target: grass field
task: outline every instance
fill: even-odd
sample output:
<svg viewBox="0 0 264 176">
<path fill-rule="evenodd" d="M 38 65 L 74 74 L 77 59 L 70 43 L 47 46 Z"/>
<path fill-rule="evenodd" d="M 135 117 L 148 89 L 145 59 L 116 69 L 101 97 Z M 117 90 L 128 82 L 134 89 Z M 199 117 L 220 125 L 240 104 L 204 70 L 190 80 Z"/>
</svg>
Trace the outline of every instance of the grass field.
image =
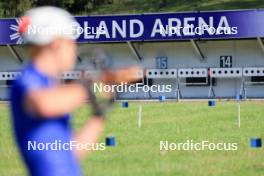
<svg viewBox="0 0 264 176">
<path fill-rule="evenodd" d="M 252 176 L 264 175 L 264 152 L 263 148 L 255 149 L 250 148 L 249 141 L 251 137 L 264 137 L 264 102 L 259 102 L 250 101 L 241 103 L 241 129 L 237 125 L 237 106 L 235 102 L 217 102 L 217 106 L 213 108 L 208 107 L 206 102 L 159 103 L 142 103 L 143 108 L 142 127 L 139 129 L 137 125 L 138 111 L 138 103 L 130 103 L 128 108 L 121 108 L 120 104 L 112 111 L 108 121 L 104 135 L 101 139 L 103 142 L 105 136 L 114 135 L 117 141 L 117 146 L 101 151 L 96 151 L 89 155 L 82 164 L 85 175 L 102 176 L 175 176 L 226 176 Z M 14 145 L 10 128 L 8 105 L 0 105 L 0 176 L 26 175 L 26 172 Z M 170 142 L 184 142 L 189 139 L 198 142 L 205 140 L 212 142 L 238 142 L 238 151 L 212 151 L 208 150 L 200 151 L 160 151 L 159 149 L 161 140 L 167 140 Z M 74 126 L 77 130 L 86 120 L 86 117 L 89 112 L 85 106 L 75 111 Z"/>
</svg>

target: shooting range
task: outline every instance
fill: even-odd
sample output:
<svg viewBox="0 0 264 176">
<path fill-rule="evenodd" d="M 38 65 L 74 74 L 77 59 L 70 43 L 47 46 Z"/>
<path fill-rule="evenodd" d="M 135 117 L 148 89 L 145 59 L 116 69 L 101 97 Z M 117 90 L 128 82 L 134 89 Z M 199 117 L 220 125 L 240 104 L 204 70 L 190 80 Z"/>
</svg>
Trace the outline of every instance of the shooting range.
<svg viewBox="0 0 264 176">
<path fill-rule="evenodd" d="M 141 70 L 134 75 L 139 78 L 137 82 L 128 85 L 139 85 L 139 91 L 132 92 L 128 91 L 116 92 L 115 99 L 117 106 L 110 111 L 104 135 L 101 140 L 106 146 L 105 151 L 98 151 L 82 162 L 86 175 L 146 175 L 204 175 L 254 175 L 257 167 L 263 175 L 263 155 L 262 144 L 264 121 L 263 101 L 264 97 L 264 10 L 235 10 L 233 11 L 208 11 L 173 13 L 158 13 L 102 16 L 98 15 L 75 17 L 82 28 L 102 26 L 107 30 L 103 33 L 82 33 L 77 40 L 77 48 L 78 52 L 75 70 L 62 73 L 61 78 L 63 83 L 80 80 L 83 74 L 87 76 L 95 74 L 91 61 L 95 58 L 99 58 L 106 65 L 113 70 L 130 66 L 140 66 Z M 26 50 L 26 46 L 18 32 L 19 18 L 0 19 L 0 99 L 3 103 L 9 101 L 8 93 L 14 80 L 21 75 L 21 69 L 31 60 Z M 0 155 L 9 170 L 0 169 L 0 174 L 5 171 L 10 175 L 25 175 L 26 171 L 22 164 L 9 133 L 3 136 L 7 142 L 0 142 Z M 231 29 L 211 33 L 207 31 L 200 35 L 196 34 L 185 35 L 182 31 L 178 34 L 163 33 L 162 27 L 172 27 L 190 25 L 197 27 L 205 25 L 215 28 L 221 27 Z M 216 151 L 206 150 L 201 151 L 172 149 L 175 143 L 194 142 L 198 143 L 205 140 L 214 143 L 224 142 L 225 151 L 220 150 Z M 86 121 L 82 114 L 90 114 L 86 107 L 82 107 L 74 113 L 73 125 L 76 130 Z M 0 109 L 4 117 L 0 117 L 0 129 L 10 130 L 7 105 L 2 105 Z M 149 87 L 160 88 L 160 91 L 154 91 Z M 5 147 L 6 143 L 12 147 Z M 237 144 L 235 151 L 233 144 Z M 13 166 L 19 169 L 12 170 Z M 16 160 L 14 166 L 12 160 Z"/>
</svg>

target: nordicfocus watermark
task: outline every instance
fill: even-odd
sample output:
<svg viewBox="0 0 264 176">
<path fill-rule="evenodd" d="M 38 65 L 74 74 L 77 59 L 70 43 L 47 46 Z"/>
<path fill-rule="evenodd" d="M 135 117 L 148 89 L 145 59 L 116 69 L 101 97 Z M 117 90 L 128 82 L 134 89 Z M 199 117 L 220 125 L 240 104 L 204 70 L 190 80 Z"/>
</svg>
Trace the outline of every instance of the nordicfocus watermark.
<svg viewBox="0 0 264 176">
<path fill-rule="evenodd" d="M 147 93 L 148 92 L 163 93 L 167 93 L 172 92 L 172 85 L 150 85 L 152 86 L 145 85 L 141 83 L 131 84 L 126 83 L 128 82 L 122 82 L 121 84 L 115 85 L 108 85 L 101 83 L 94 83 L 93 89 L 95 93 L 99 92 L 100 93 L 104 92 L 109 93 L 113 92 L 112 93 L 116 92 L 121 93 L 134 93 L 143 92 Z"/>
<path fill-rule="evenodd" d="M 90 150 L 88 151 L 97 150 L 105 150 L 106 148 L 105 143 L 80 143 L 76 141 L 63 142 L 60 140 L 55 140 L 52 142 L 46 142 L 32 141 L 28 141 L 27 148 L 29 150 L 37 150 L 41 151 L 56 150 Z"/>
<path fill-rule="evenodd" d="M 52 35 L 59 35 L 57 34 L 66 35 L 70 35 L 74 34 L 76 40 L 80 35 L 84 34 L 86 36 L 93 35 L 97 35 L 99 36 L 106 33 L 107 32 L 105 26 L 99 25 L 101 26 L 94 27 L 88 26 L 88 24 L 89 23 L 85 22 L 83 27 L 78 23 L 77 22 L 73 22 L 71 25 L 65 26 L 43 26 L 33 25 L 29 25 L 26 31 L 27 34 L 31 34 Z"/>
<path fill-rule="evenodd" d="M 62 34 L 66 35 L 71 34 L 75 34 L 75 39 L 77 39 L 80 35 L 84 34 L 84 37 L 88 39 L 93 37 L 89 35 L 95 35 L 97 39 L 100 35 L 109 35 L 109 32 L 106 26 L 107 25 L 102 25 L 95 27 L 88 26 L 88 23 L 84 22 L 84 26 L 83 27 L 78 24 L 80 23 L 75 22 L 68 26 L 63 27 L 63 26 L 58 27 L 56 26 L 41 26 L 29 25 L 27 29 L 27 34 L 38 34 L 47 35 Z M 159 24 L 159 27 L 155 27 L 151 33 L 151 37 L 153 37 L 158 33 L 162 35 L 163 36 L 167 35 L 170 36 L 176 35 L 177 36 L 182 36 L 203 35 L 207 33 L 211 35 L 229 34 L 229 35 L 238 33 L 238 28 L 236 27 L 231 27 L 227 26 L 223 27 L 220 26 L 215 28 L 216 27 L 210 26 L 205 24 L 200 26 L 194 26 L 193 24 L 184 26 L 172 26 L 168 25 L 164 26 L 161 24 Z"/>
<path fill-rule="evenodd" d="M 185 36 L 204 35 L 206 33 L 211 34 L 209 35 L 214 35 L 227 34 L 225 35 L 237 34 L 238 32 L 238 28 L 236 27 L 228 27 L 230 26 L 224 27 L 218 27 L 216 28 L 212 26 L 206 25 L 197 26 L 195 27 L 192 23 L 191 25 L 187 25 L 183 27 L 181 26 L 173 27 L 166 25 L 167 26 L 160 25 L 160 28 L 153 31 L 152 35 L 156 34 L 154 33 L 159 33 L 163 36 L 167 35 L 170 36 L 176 35 L 177 36 L 182 36 L 182 34 Z"/>
<path fill-rule="evenodd" d="M 164 140 L 166 141 L 160 141 L 160 150 L 163 151 L 163 150 L 168 151 L 202 151 L 207 150 L 212 151 L 216 150 L 221 151 L 234 151 L 238 150 L 238 143 L 222 142 L 214 143 L 216 142 L 211 142 L 206 140 L 204 141 L 196 142 L 193 140 L 187 140 L 184 142 L 175 143 L 177 142 L 171 142 Z"/>
</svg>

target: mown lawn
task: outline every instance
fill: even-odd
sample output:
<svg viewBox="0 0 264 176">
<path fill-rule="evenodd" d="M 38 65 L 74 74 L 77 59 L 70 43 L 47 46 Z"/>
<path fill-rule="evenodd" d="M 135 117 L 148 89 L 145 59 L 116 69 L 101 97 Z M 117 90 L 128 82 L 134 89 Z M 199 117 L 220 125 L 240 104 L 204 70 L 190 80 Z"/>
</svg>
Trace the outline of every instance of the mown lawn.
<svg viewBox="0 0 264 176">
<path fill-rule="evenodd" d="M 217 106 L 212 108 L 207 106 L 207 102 L 203 102 L 159 103 L 142 102 L 143 111 L 142 118 L 142 127 L 138 129 L 138 111 L 139 103 L 129 103 L 129 108 L 121 108 L 120 104 L 111 112 L 101 142 L 103 142 L 106 136 L 116 136 L 117 147 L 108 147 L 103 151 L 96 151 L 89 155 L 82 164 L 85 175 L 102 176 L 158 176 L 162 175 L 174 176 L 176 175 L 185 176 L 224 176 L 237 175 L 241 176 L 258 175 L 264 175 L 264 148 L 252 149 L 249 144 L 251 137 L 264 137 L 264 102 L 256 101 L 248 101 L 241 104 L 241 129 L 237 125 L 237 104 L 234 102 L 217 102 Z M 14 144 L 10 126 L 10 119 L 7 105 L 0 105 L 0 176 L 27 175 Z M 160 151 L 160 141 L 166 140 L 172 143 L 181 143 L 191 139 L 195 142 L 207 141 L 215 143 L 223 142 L 228 143 L 237 143 L 239 149 L 235 151 L 212 151 L 208 150 L 198 151 L 164 151 Z M 87 119 L 89 112 L 87 107 L 83 106 L 74 113 L 74 125 L 75 129 L 80 128 Z"/>
</svg>

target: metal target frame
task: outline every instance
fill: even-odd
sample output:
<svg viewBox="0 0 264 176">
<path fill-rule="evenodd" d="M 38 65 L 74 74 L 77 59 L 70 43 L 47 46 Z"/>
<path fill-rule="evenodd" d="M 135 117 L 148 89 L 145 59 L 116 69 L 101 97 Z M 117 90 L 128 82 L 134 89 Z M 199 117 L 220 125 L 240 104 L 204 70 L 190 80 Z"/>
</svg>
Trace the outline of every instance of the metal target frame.
<svg viewBox="0 0 264 176">
<path fill-rule="evenodd" d="M 244 67 L 243 70 L 243 75 L 242 82 L 243 80 L 242 91 L 242 95 L 244 95 L 244 98 L 247 99 L 247 85 L 264 85 L 264 81 L 256 82 L 249 81 L 247 80 L 253 76 L 256 77 L 263 77 L 264 75 L 264 67 Z"/>
<path fill-rule="evenodd" d="M 243 68 L 239 67 L 224 68 L 212 67 L 213 68 L 209 68 L 208 73 L 210 77 L 210 87 L 208 93 L 208 98 L 215 98 L 215 94 L 212 81 L 214 79 L 212 78 L 221 79 L 240 79 L 241 83 L 240 90 L 239 89 L 240 94 L 242 94 L 243 86 Z M 236 97 L 236 96 L 237 95 L 233 96 Z"/>
<path fill-rule="evenodd" d="M 239 92 L 246 100 L 247 96 L 247 85 L 264 85 L 264 81 L 260 82 L 253 82 L 248 80 L 250 77 L 255 76 L 257 77 L 264 76 L 264 67 L 248 67 L 220 68 L 214 67 L 209 69 L 205 68 L 191 68 L 169 69 L 143 69 L 138 72 L 135 76 L 142 80 L 143 84 L 149 84 L 149 79 L 175 79 L 176 93 L 176 97 L 178 101 L 181 97 L 181 85 L 190 85 L 207 84 L 210 79 L 210 87 L 208 93 L 208 98 L 215 98 L 214 87 L 213 89 L 212 78 L 221 79 L 241 79 L 241 84 Z M 61 79 L 66 80 L 64 79 L 80 80 L 84 73 L 85 78 L 86 77 L 91 74 L 96 74 L 96 71 L 92 70 L 77 70 L 65 72 L 61 75 Z M 0 81 L 14 80 L 20 76 L 21 76 L 21 72 L 17 71 L 4 71 L 0 73 Z M 206 78 L 206 82 L 200 83 L 188 83 L 181 81 L 188 77 L 202 77 Z M 0 85 L 0 88 L 10 88 L 10 85 Z M 203 74 L 198 74 L 197 70 L 198 71 L 203 71 Z M 146 77 L 146 83 L 144 81 L 144 74 Z M 150 96 L 151 99 L 151 92 L 149 92 Z"/>
<path fill-rule="evenodd" d="M 175 78 L 175 82 L 176 90 L 175 90 L 177 93 L 177 77 L 178 79 L 177 69 L 146 69 L 146 77 L 147 83 L 145 84 L 149 85 L 149 79 L 170 79 L 174 80 Z M 152 98 L 152 95 L 150 91 L 148 92 L 149 98 Z M 174 95 L 177 97 L 178 100 L 178 94 Z"/>
<path fill-rule="evenodd" d="M 178 101 L 183 97 L 181 91 L 181 86 L 186 86 L 191 85 L 195 86 L 196 85 L 207 85 L 208 83 L 208 79 L 207 68 L 179 68 L 177 74 L 178 74 L 177 81 L 177 99 Z M 186 82 L 186 78 L 205 78 L 206 80 L 205 82 L 189 83 Z M 184 79 L 185 79 L 185 81 L 181 81 Z"/>
</svg>

